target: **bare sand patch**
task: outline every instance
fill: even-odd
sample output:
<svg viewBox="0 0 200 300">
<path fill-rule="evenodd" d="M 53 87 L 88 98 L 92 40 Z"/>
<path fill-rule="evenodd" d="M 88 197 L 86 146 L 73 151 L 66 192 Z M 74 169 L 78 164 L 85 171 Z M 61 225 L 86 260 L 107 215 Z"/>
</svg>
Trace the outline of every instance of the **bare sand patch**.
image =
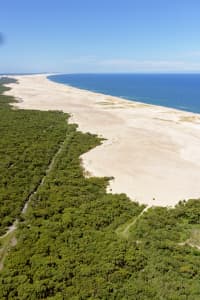
<svg viewBox="0 0 200 300">
<path fill-rule="evenodd" d="M 14 105 L 19 108 L 46 110 L 61 110 L 71 114 L 71 122 L 78 123 L 80 131 L 94 133 L 107 139 L 103 144 L 85 154 L 81 158 L 87 173 L 96 176 L 113 176 L 114 180 L 110 181 L 109 191 L 120 193 L 125 193 L 133 200 L 150 205 L 173 206 L 180 200 L 192 198 L 200 198 L 200 132 L 199 115 L 173 109 L 150 105 L 83 90 L 53 82 L 47 79 L 45 75 L 33 75 L 29 76 L 16 76 L 20 84 L 10 84 L 11 90 L 6 93 L 22 100 Z"/>
</svg>

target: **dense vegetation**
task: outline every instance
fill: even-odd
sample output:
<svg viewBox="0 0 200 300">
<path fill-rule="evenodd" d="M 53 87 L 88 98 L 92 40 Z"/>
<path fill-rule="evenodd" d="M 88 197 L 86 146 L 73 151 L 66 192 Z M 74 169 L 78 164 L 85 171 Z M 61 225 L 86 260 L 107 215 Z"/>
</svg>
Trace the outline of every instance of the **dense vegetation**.
<svg viewBox="0 0 200 300">
<path fill-rule="evenodd" d="M 0 177 L 0 234 L 4 233 L 7 227 L 11 225 L 16 217 L 20 214 L 23 207 L 28 197 L 35 189 L 41 180 L 52 157 L 59 147 L 60 143 L 64 140 L 66 133 L 66 115 L 60 112 L 44 112 L 38 111 L 12 110 L 9 107 L 8 102 L 14 102 L 13 98 L 8 96 L 0 95 Z M 0 84 L 0 91 L 1 93 L 7 89 Z M 5 83 L 9 79 L 2 79 L 0 82 Z"/>
<path fill-rule="evenodd" d="M 200 299 L 200 252 L 198 248 L 200 244 L 200 201 L 191 200 L 186 203 L 182 201 L 175 209 L 159 208 L 151 208 L 142 214 L 144 207 L 130 201 L 124 194 L 118 195 L 106 194 L 107 178 L 84 178 L 82 169 L 80 165 L 80 155 L 100 143 L 99 139 L 95 135 L 79 133 L 74 125 L 67 125 L 65 141 L 53 167 L 31 200 L 27 213 L 21 216 L 18 229 L 16 233 L 18 243 L 7 256 L 4 267 L 0 276 L 0 299 L 30 300 L 40 299 L 59 300 L 63 299 L 78 300 L 89 299 L 93 300 L 102 299 L 165 300 L 195 300 Z"/>
</svg>

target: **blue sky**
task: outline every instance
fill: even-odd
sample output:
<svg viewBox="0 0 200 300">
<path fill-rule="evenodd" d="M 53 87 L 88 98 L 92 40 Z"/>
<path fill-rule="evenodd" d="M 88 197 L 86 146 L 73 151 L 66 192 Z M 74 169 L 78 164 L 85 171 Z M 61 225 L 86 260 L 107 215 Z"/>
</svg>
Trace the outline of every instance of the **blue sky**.
<svg viewBox="0 0 200 300">
<path fill-rule="evenodd" d="M 194 0 L 5 0 L 0 0 L 0 30 L 4 37 L 4 44 L 0 46 L 0 73 L 9 72 L 62 72 L 66 73 L 77 72 L 185 72 L 200 72 L 200 0 Z"/>
</svg>

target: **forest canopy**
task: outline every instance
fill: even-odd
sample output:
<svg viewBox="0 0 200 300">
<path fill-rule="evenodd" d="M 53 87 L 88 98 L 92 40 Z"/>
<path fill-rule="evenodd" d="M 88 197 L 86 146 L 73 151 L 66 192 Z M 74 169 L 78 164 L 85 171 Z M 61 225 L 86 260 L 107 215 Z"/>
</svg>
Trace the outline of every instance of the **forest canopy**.
<svg viewBox="0 0 200 300">
<path fill-rule="evenodd" d="M 60 112 L 47 112 L 20 110 L 12 110 L 8 104 L 13 98 L 1 95 L 0 126 L 5 142 L 1 141 L 1 173 L 2 179 L 1 206 L 4 210 L 2 227 L 2 234 L 17 216 L 19 220 L 18 227 L 15 233 L 16 245 L 10 248 L 6 256 L 0 275 L 0 299 L 5 300 L 45 299 L 52 300 L 70 299 L 115 300 L 141 300 L 174 300 L 196 300 L 200 298 L 200 200 L 181 201 L 175 208 L 152 207 L 144 211 L 144 206 L 132 201 L 124 194 L 113 194 L 105 193 L 109 178 L 85 178 L 80 161 L 80 155 L 100 144 L 101 140 L 97 136 L 77 131 L 76 126 L 66 122 L 68 116 Z M 35 191 L 31 199 L 27 212 L 22 215 L 21 210 L 29 193 Z M 46 169 L 55 156 L 53 167 L 47 174 Z M 6 185 L 9 189 L 2 189 Z M 45 180 L 41 183 L 45 175 Z"/>
</svg>

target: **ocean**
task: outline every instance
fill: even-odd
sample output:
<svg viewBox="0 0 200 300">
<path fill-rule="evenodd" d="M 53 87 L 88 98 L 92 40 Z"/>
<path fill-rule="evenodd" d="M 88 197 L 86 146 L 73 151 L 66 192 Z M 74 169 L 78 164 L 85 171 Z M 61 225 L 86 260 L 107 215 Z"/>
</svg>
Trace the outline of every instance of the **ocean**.
<svg viewBox="0 0 200 300">
<path fill-rule="evenodd" d="M 191 112 L 200 113 L 200 74 L 67 74 L 65 75 L 57 75 L 49 76 L 48 78 L 56 82 L 87 90 L 119 97 L 135 101 L 151 104 L 174 108 Z"/>
</svg>

